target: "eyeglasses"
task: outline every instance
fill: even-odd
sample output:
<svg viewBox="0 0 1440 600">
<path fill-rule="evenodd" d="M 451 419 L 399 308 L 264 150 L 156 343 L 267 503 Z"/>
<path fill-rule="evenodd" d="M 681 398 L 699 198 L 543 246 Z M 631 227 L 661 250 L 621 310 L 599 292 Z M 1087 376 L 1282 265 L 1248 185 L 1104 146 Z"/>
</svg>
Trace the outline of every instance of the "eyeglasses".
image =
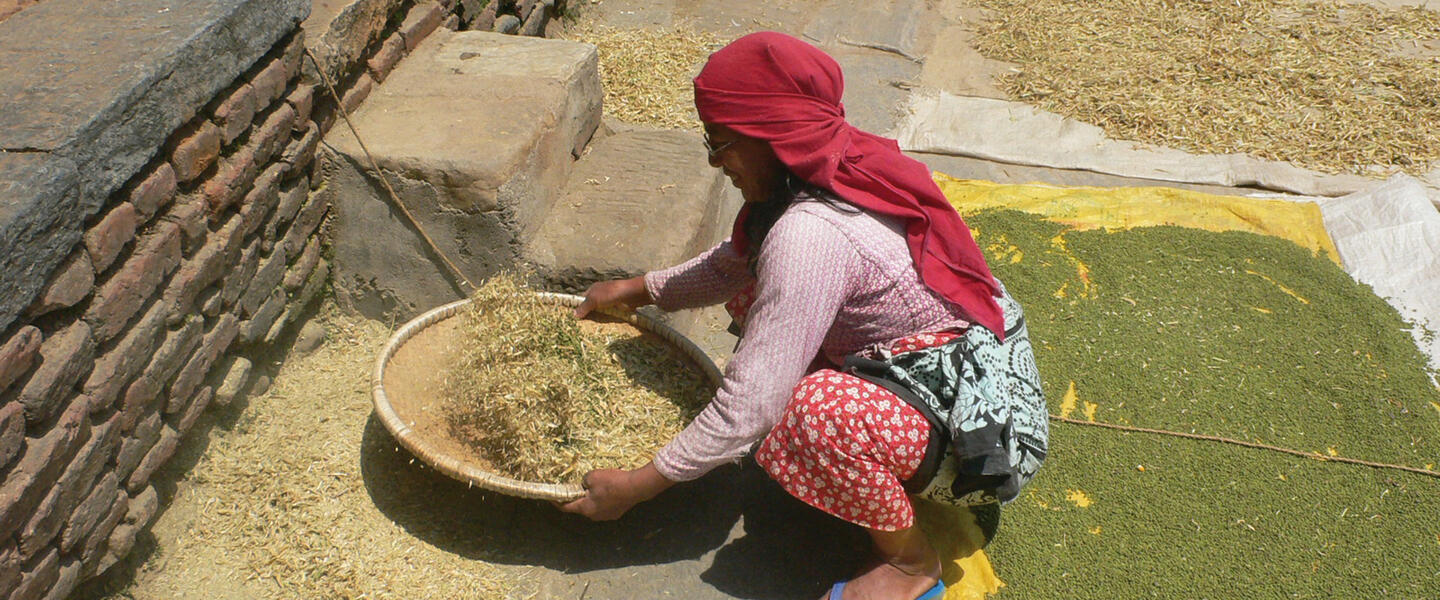
<svg viewBox="0 0 1440 600">
<path fill-rule="evenodd" d="M 704 144 L 710 158 L 715 158 L 718 154 L 739 141 L 740 140 L 734 140 L 722 143 L 718 146 L 714 145 L 707 133 L 704 137 Z"/>
</svg>

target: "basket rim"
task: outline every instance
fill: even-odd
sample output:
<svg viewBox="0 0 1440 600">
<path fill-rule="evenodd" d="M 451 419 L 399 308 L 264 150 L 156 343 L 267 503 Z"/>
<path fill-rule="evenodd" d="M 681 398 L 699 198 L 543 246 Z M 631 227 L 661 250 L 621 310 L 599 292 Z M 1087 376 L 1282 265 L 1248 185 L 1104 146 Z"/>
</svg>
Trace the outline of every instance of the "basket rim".
<svg viewBox="0 0 1440 600">
<path fill-rule="evenodd" d="M 489 490 L 525 498 L 565 502 L 583 497 L 586 493 L 582 486 L 575 484 L 525 481 L 485 470 L 441 451 L 401 419 L 389 399 L 384 387 L 385 372 L 389 362 L 398 350 L 415 335 L 437 322 L 452 317 L 472 302 L 467 298 L 434 308 L 408 321 L 393 333 L 375 360 L 372 378 L 372 398 L 375 412 L 381 422 L 399 444 L 431 467 L 452 478 Z M 634 311 L 603 310 L 599 312 L 624 321 L 644 331 L 655 334 L 684 353 L 698 365 L 713 385 L 718 386 L 723 377 L 715 363 L 696 344 L 656 318 Z M 581 296 L 551 292 L 533 292 L 544 301 L 570 307 L 578 306 L 583 300 Z"/>
</svg>

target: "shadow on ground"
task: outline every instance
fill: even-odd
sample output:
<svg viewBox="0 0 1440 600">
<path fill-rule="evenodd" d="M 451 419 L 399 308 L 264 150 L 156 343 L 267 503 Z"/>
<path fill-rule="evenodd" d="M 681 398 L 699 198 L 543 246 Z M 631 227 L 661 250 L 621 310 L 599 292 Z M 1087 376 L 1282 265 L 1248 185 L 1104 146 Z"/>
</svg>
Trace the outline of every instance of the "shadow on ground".
<svg viewBox="0 0 1440 600">
<path fill-rule="evenodd" d="M 699 480 L 678 485 L 613 522 L 596 522 L 561 512 L 548 502 L 526 500 L 475 489 L 432 470 L 398 446 L 373 414 L 364 430 L 361 472 L 371 499 L 384 514 L 418 538 L 441 549 L 473 559 L 502 564 L 529 565 L 596 579 L 624 578 L 626 587 L 666 581 L 665 594 L 688 596 L 687 589 L 694 589 L 698 596 L 781 599 L 817 597 L 833 581 L 847 577 L 861 562 L 869 546 L 864 532 L 791 499 L 751 462 L 719 468 Z M 648 597 L 649 591 L 631 587 L 634 597 Z M 704 584 L 714 588 L 701 593 Z"/>
</svg>

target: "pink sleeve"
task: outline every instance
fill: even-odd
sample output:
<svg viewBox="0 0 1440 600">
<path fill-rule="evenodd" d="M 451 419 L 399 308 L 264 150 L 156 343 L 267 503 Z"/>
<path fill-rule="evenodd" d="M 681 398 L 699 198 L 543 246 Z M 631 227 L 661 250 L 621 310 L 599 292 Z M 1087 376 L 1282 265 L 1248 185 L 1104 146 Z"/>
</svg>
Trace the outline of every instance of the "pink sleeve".
<svg viewBox="0 0 1440 600">
<path fill-rule="evenodd" d="M 646 289 L 659 308 L 669 311 L 713 305 L 726 302 L 752 280 L 745 258 L 739 255 L 727 239 L 703 253 L 680 265 L 666 269 L 647 273 L 644 278 Z"/>
<path fill-rule="evenodd" d="M 713 400 L 692 423 L 658 453 L 653 462 L 661 474 L 674 481 L 693 480 L 723 463 L 738 459 L 773 428 L 786 408 L 793 390 L 817 354 L 846 296 L 861 259 L 847 238 L 831 224 L 808 214 L 791 212 L 784 215 L 765 239 L 758 266 L 757 298 L 751 308 L 740 344 L 725 371 L 724 379 Z"/>
</svg>

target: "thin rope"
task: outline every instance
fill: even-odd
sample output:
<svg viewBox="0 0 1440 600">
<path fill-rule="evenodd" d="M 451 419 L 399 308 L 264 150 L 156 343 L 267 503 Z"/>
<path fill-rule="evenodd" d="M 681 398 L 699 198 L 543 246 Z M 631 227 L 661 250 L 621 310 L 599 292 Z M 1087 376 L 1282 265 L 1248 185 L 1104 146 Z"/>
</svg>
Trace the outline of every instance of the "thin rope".
<svg viewBox="0 0 1440 600">
<path fill-rule="evenodd" d="M 1402 465 L 1369 461 L 1344 457 L 1328 456 L 1314 452 L 1308 452 L 1264 444 L 1208 435 L 1186 433 L 1164 430 L 1121 425 L 1070 418 L 1051 414 L 1049 418 L 1063 423 L 1132 432 L 1164 435 L 1190 439 L 1224 443 L 1246 447 L 1283 453 L 1328 462 L 1336 462 L 1360 465 L 1374 468 L 1399 470 L 1421 475 L 1440 478 L 1440 472 Z"/>
<path fill-rule="evenodd" d="M 341 98 L 336 91 L 324 69 L 308 48 L 304 48 L 305 53 L 310 59 L 325 86 L 334 100 L 337 108 L 347 126 L 359 144 L 367 159 L 371 169 L 382 183 L 394 205 L 398 208 L 409 224 L 423 239 L 430 249 L 446 266 L 452 279 L 452 283 L 474 290 L 475 286 L 466 278 L 460 270 L 438 246 L 400 199 L 376 161 L 353 124 Z"/>
</svg>

